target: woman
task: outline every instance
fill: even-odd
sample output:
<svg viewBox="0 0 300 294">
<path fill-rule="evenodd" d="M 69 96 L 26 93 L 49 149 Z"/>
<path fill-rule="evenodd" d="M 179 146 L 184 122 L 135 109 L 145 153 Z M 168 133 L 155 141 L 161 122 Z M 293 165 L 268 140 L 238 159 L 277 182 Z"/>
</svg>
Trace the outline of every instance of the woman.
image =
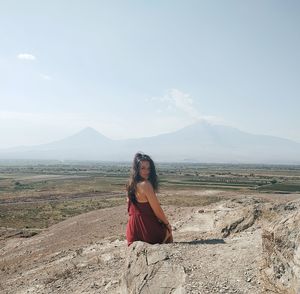
<svg viewBox="0 0 300 294">
<path fill-rule="evenodd" d="M 128 246 L 132 244 L 135 241 L 143 241 L 151 244 L 160 243 L 169 243 L 173 241 L 171 225 L 169 223 L 160 205 L 155 192 L 157 192 L 158 184 L 155 166 L 153 160 L 147 155 L 141 153 L 137 153 L 134 158 L 129 182 L 126 188 L 127 190 L 127 195 L 129 219 L 127 224 L 126 235 Z"/>
</svg>

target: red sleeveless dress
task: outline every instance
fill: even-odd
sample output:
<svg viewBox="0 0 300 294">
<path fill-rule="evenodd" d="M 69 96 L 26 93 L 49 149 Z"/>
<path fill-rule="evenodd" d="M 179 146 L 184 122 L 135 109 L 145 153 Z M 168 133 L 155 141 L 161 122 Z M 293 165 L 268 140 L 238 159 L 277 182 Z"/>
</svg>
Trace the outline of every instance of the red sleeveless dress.
<svg viewBox="0 0 300 294">
<path fill-rule="evenodd" d="M 132 244 L 135 241 L 143 241 L 151 244 L 162 243 L 165 238 L 167 230 L 164 224 L 159 222 L 152 209 L 149 202 L 133 204 L 129 199 L 128 204 L 128 211 L 129 217 L 126 229 L 126 237 L 128 246 Z"/>
</svg>

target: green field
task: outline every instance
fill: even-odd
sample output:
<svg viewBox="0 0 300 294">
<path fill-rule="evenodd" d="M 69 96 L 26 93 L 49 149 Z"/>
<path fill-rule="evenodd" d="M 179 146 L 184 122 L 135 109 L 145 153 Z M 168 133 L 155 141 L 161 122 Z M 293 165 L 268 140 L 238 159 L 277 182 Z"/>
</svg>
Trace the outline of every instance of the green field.
<svg viewBox="0 0 300 294">
<path fill-rule="evenodd" d="M 1 162 L 0 171 L 0 227 L 4 228 L 25 229 L 42 229 L 75 215 L 97 209 L 114 206 L 126 203 L 126 195 L 125 188 L 130 172 L 130 163 L 76 162 L 63 163 L 53 162 Z M 278 193 L 283 194 L 300 193 L 300 166 L 233 165 L 166 163 L 157 163 L 157 171 L 159 178 L 161 196 L 160 200 L 162 204 L 168 204 L 184 206 L 197 205 L 205 205 L 222 199 L 216 196 L 200 196 L 196 193 L 203 190 L 246 191 L 260 193 Z M 190 196 L 180 197 L 173 191 L 191 191 Z"/>
</svg>

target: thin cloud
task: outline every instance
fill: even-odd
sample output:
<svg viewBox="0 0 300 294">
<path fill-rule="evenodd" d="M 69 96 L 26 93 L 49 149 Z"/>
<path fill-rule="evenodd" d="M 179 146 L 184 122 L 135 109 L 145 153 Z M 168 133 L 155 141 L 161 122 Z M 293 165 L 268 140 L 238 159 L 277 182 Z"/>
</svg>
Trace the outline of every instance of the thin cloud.
<svg viewBox="0 0 300 294">
<path fill-rule="evenodd" d="M 40 77 L 45 80 L 49 81 L 52 80 L 52 77 L 48 75 L 42 74 L 40 74 Z"/>
<path fill-rule="evenodd" d="M 0 119 L 7 120 L 18 120 L 22 121 L 38 123 L 47 122 L 51 123 L 64 122 L 67 120 L 77 120 L 80 116 L 80 114 L 68 113 L 38 113 L 24 112 L 4 111 L 0 111 Z"/>
<path fill-rule="evenodd" d="M 194 105 L 194 102 L 190 95 L 186 93 L 184 93 L 176 89 L 172 89 L 170 90 L 169 90 L 166 97 L 167 101 L 169 101 L 179 110 L 185 113 L 192 118 L 196 119 L 200 119 L 200 114 Z"/>
<path fill-rule="evenodd" d="M 160 97 L 153 97 L 145 101 L 149 102 L 153 101 L 157 101 L 165 105 L 165 113 L 176 112 L 181 114 L 181 116 L 185 117 L 187 121 L 191 122 L 195 121 L 204 120 L 211 123 L 220 123 L 224 122 L 223 119 L 217 117 L 212 115 L 201 115 L 200 111 L 197 108 L 194 103 L 194 99 L 192 98 L 190 94 L 181 91 L 177 89 L 169 89 L 164 96 Z M 162 114 L 161 105 L 158 109 L 161 111 L 157 112 Z"/>
<path fill-rule="evenodd" d="M 58 127 L 65 130 L 70 129 L 74 129 L 74 132 L 79 130 L 89 125 L 97 128 L 102 131 L 104 135 L 111 136 L 110 132 L 115 135 L 117 135 L 111 131 L 117 132 L 124 123 L 120 118 L 111 114 L 102 113 L 102 114 L 71 113 L 65 112 L 41 112 L 37 113 L 29 112 L 5 111 L 0 111 L 0 122 L 3 121 L 2 125 L 9 124 L 22 124 L 24 123 L 36 126 L 38 128 L 45 126 L 53 128 Z M 100 115 L 101 119 L 98 119 Z"/>
<path fill-rule="evenodd" d="M 26 53 L 21 53 L 17 55 L 17 58 L 21 60 L 27 60 L 32 61 L 36 60 L 36 57 L 34 55 Z"/>
<path fill-rule="evenodd" d="M 173 111 L 178 110 L 186 114 L 190 117 L 194 118 L 198 118 L 200 115 L 198 111 L 193 104 L 194 102 L 190 95 L 186 93 L 184 93 L 177 89 L 172 89 L 167 91 L 167 92 L 164 96 L 160 97 L 153 97 L 149 99 L 146 100 L 149 101 L 158 101 L 164 104 L 166 104 L 166 110 L 169 111 Z"/>
</svg>

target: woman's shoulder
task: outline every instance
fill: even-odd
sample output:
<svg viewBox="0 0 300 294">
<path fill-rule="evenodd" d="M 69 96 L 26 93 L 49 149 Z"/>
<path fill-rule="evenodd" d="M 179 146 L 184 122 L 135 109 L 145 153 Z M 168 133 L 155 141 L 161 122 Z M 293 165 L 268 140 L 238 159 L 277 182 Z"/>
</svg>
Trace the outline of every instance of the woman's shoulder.
<svg viewBox="0 0 300 294">
<path fill-rule="evenodd" d="M 147 180 L 143 181 L 142 181 L 137 184 L 137 187 L 140 189 L 145 190 L 149 189 L 153 189 L 151 182 Z"/>
</svg>

